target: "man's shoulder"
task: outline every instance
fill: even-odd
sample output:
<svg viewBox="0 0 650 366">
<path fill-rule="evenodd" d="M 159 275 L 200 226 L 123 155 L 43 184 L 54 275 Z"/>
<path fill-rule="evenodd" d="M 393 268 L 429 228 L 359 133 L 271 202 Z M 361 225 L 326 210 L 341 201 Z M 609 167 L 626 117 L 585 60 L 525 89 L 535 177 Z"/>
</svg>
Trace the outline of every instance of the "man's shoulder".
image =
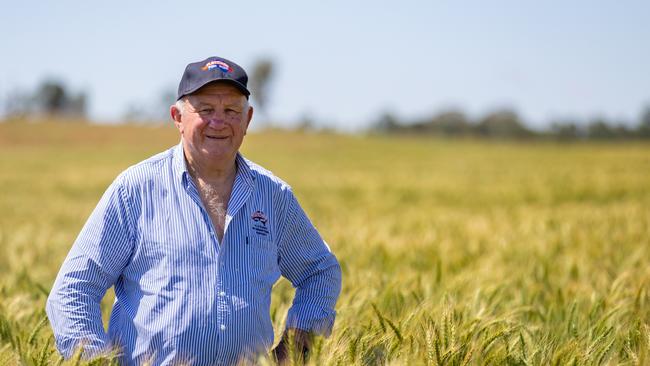
<svg viewBox="0 0 650 366">
<path fill-rule="evenodd" d="M 138 185 L 149 181 L 160 176 L 164 172 L 172 168 L 175 147 L 172 147 L 164 151 L 150 157 L 131 166 L 126 169 L 118 176 L 117 180 L 129 185 Z"/>
<path fill-rule="evenodd" d="M 274 188 L 280 191 L 291 190 L 291 186 L 286 182 L 269 170 L 254 162 L 249 159 L 243 158 L 248 166 L 252 175 L 258 184 L 269 187 Z"/>
</svg>

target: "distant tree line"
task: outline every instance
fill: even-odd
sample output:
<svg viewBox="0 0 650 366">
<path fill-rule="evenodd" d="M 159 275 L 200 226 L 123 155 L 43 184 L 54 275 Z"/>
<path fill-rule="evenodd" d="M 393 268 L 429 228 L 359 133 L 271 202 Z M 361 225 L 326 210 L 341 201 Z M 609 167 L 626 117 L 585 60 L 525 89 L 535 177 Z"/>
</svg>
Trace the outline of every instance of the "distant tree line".
<svg viewBox="0 0 650 366">
<path fill-rule="evenodd" d="M 650 139 L 650 104 L 640 115 L 639 120 L 633 125 L 610 121 L 600 118 L 581 123 L 569 120 L 551 122 L 545 130 L 535 130 L 528 127 L 515 111 L 507 109 L 498 110 L 476 119 L 471 119 L 460 110 L 447 110 L 428 117 L 410 121 L 403 121 L 389 113 L 385 113 L 370 126 L 370 133 L 425 135 L 449 137 L 474 137 L 496 139 L 518 139 L 593 140 L 617 140 Z M 85 120 L 87 109 L 87 98 L 84 92 L 73 93 L 63 82 L 53 79 L 47 79 L 40 83 L 33 92 L 24 92 L 16 91 L 9 93 L 5 99 L 4 112 L 5 119 L 16 119 L 38 117 Z M 165 91 L 152 107 L 140 103 L 132 105 L 124 116 L 125 121 L 167 121 L 168 106 L 175 100 L 175 94 L 171 89 Z M 251 77 L 251 86 L 255 93 L 257 105 L 263 112 L 267 106 L 274 67 L 271 59 L 262 59 L 255 63 Z M 316 124 L 311 118 L 307 118 L 295 129 L 317 131 Z"/>
<path fill-rule="evenodd" d="M 87 117 L 87 105 L 88 98 L 84 92 L 73 93 L 67 85 L 58 79 L 50 78 L 44 80 L 32 91 L 27 91 L 15 89 L 8 92 L 0 102 L 0 119 L 12 120 L 54 118 L 62 120 L 71 120 L 84 121 Z M 169 106 L 176 101 L 176 88 L 172 86 L 164 89 L 159 96 L 151 101 L 134 100 L 126 108 L 122 118 L 122 122 L 151 123 L 169 122 Z M 268 102 L 272 94 L 271 90 L 272 82 L 275 72 L 275 64 L 272 58 L 264 57 L 255 61 L 251 68 L 250 85 L 255 103 L 262 115 L 267 119 Z"/>
<path fill-rule="evenodd" d="M 87 95 L 83 92 L 73 93 L 69 89 L 63 82 L 53 79 L 46 79 L 40 83 L 33 92 L 27 92 L 15 90 L 9 93 L 5 99 L 4 112 L 6 118 L 10 119 L 34 117 L 40 117 L 72 119 L 85 119 L 87 110 Z"/>
<path fill-rule="evenodd" d="M 495 111 L 475 120 L 471 120 L 461 110 L 448 110 L 423 119 L 412 121 L 401 121 L 389 113 L 383 114 L 370 128 L 370 132 L 385 134 L 404 134 L 431 135 L 449 137 L 476 137 L 496 139 L 538 139 L 542 138 L 562 140 L 615 140 L 638 139 L 650 139 L 650 105 L 641 114 L 638 123 L 634 126 L 608 121 L 602 118 L 595 119 L 586 123 L 579 123 L 575 121 L 553 121 L 548 128 L 542 131 L 529 128 L 515 111 L 505 109 Z"/>
</svg>

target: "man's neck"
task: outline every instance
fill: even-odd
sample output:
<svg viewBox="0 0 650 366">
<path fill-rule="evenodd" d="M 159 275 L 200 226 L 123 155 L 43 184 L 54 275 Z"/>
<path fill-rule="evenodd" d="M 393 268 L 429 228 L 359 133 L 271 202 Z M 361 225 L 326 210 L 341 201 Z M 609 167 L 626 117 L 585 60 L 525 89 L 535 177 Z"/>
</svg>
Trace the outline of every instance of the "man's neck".
<svg viewBox="0 0 650 366">
<path fill-rule="evenodd" d="M 186 158 L 187 168 L 189 173 L 195 181 L 208 184 L 214 186 L 232 185 L 233 184 L 237 169 L 236 161 L 236 157 L 234 157 L 228 161 L 217 164 L 212 162 L 209 164 L 202 164 L 186 155 L 185 160 Z"/>
<path fill-rule="evenodd" d="M 188 171 L 195 183 L 202 202 L 210 218 L 213 227 L 216 232 L 219 243 L 222 242 L 225 231 L 225 223 L 229 200 L 232 192 L 237 170 L 236 159 L 232 159 L 228 166 L 222 167 L 197 164 L 186 157 Z"/>
<path fill-rule="evenodd" d="M 206 169 L 200 166 L 198 167 L 188 164 L 188 171 L 194 180 L 201 183 L 206 183 L 212 186 L 222 187 L 223 186 L 230 186 L 233 184 L 236 173 L 236 164 L 234 161 L 230 167 L 217 170 L 215 169 Z"/>
</svg>

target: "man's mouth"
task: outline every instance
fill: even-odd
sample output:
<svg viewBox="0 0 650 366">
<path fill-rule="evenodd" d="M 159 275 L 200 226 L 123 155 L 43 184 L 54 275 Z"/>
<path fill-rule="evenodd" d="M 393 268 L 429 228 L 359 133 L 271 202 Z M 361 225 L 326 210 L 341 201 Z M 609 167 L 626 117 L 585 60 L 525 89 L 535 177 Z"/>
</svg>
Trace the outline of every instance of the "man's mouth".
<svg viewBox="0 0 650 366">
<path fill-rule="evenodd" d="M 211 135 L 207 135 L 205 136 L 209 139 L 219 140 L 223 140 L 228 138 L 228 136 L 221 136 Z"/>
</svg>

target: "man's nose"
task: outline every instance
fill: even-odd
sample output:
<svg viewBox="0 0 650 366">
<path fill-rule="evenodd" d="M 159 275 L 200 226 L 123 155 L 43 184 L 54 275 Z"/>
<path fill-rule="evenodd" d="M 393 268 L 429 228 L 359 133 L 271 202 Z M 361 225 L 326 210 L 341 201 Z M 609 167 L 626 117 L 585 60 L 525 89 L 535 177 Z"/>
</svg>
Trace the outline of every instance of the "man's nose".
<svg viewBox="0 0 650 366">
<path fill-rule="evenodd" d="M 208 119 L 208 123 L 211 127 L 219 125 L 223 125 L 225 122 L 225 114 L 222 112 L 215 111 Z"/>
</svg>

